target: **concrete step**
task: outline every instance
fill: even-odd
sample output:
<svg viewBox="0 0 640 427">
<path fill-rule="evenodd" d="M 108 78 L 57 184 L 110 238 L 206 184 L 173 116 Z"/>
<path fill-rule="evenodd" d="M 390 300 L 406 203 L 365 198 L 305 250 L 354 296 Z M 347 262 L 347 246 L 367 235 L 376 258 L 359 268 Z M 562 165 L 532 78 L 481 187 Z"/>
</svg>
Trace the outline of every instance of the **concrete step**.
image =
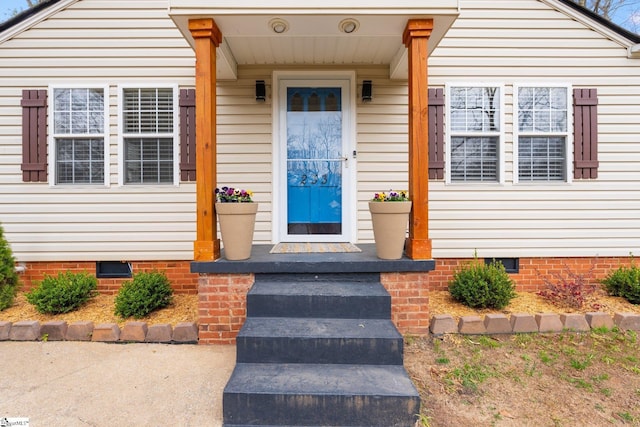
<svg viewBox="0 0 640 427">
<path fill-rule="evenodd" d="M 247 317 L 277 317 L 350 318 L 355 319 L 366 318 L 389 319 L 391 312 L 391 297 L 379 281 L 379 275 L 364 274 L 364 279 L 357 281 L 346 278 L 342 275 L 327 276 L 319 275 L 293 275 L 276 278 L 257 275 L 255 283 L 247 295 Z"/>
<path fill-rule="evenodd" d="M 402 366 L 390 365 L 291 364 L 248 364 L 238 363 L 224 391 L 223 402 L 225 426 L 245 425 L 276 426 L 364 426 L 413 427 L 419 410 L 420 401 L 418 393 Z"/>
<path fill-rule="evenodd" d="M 237 338 L 237 362 L 242 363 L 306 363 L 367 364 L 384 365 L 388 364 L 403 365 L 403 338 L 391 321 L 382 319 L 335 319 L 313 318 L 248 318 Z"/>
</svg>

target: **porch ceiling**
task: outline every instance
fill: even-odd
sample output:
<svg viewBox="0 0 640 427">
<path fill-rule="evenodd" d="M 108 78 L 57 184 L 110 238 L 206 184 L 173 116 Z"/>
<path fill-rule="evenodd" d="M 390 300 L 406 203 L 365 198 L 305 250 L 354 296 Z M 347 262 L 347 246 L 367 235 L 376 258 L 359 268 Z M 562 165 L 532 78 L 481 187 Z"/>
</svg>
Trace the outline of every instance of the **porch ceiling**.
<svg viewBox="0 0 640 427">
<path fill-rule="evenodd" d="M 396 0 L 398 9 L 375 5 L 383 2 L 369 1 L 366 6 L 362 2 L 342 1 L 343 7 L 331 7 L 332 0 L 324 1 L 328 6 L 306 2 L 303 10 L 270 3 L 269 7 L 261 6 L 251 7 L 241 4 L 251 2 L 235 0 L 236 7 L 218 2 L 211 6 L 205 6 L 203 0 L 169 0 L 169 14 L 189 43 L 193 46 L 193 39 L 188 29 L 188 20 L 196 18 L 213 18 L 223 34 L 223 41 L 217 52 L 217 78 L 222 80 L 237 79 L 237 65 L 289 65 L 293 66 L 330 65 L 388 65 L 391 79 L 406 79 L 408 70 L 407 61 L 407 52 L 402 42 L 402 34 L 409 19 L 434 18 L 434 27 L 429 42 L 429 54 L 435 48 L 458 16 L 458 0 L 444 0 L 432 1 L 431 7 L 423 5 L 429 1 Z M 348 19 L 356 20 L 358 28 L 348 35 L 340 29 L 341 22 Z M 272 29 L 275 18 L 284 21 L 288 26 L 285 32 L 278 34 Z"/>
</svg>

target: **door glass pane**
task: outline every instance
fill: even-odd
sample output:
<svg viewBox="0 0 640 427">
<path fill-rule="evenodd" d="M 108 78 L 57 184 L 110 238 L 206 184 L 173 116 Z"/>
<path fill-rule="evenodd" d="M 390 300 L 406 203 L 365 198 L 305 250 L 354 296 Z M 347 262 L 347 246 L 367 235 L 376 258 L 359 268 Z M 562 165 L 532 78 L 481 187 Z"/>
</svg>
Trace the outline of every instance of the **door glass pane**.
<svg viewBox="0 0 640 427">
<path fill-rule="evenodd" d="M 329 88 L 288 87 L 287 92 L 287 207 L 287 222 L 288 234 L 342 234 L 342 130 L 341 87 Z"/>
</svg>

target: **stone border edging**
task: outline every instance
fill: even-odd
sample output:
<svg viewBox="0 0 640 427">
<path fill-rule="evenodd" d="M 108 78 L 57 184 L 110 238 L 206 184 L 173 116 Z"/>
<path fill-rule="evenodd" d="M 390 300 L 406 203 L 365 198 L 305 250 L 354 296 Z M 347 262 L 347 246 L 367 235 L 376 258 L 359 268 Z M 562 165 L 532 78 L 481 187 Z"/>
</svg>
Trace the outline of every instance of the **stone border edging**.
<svg viewBox="0 0 640 427">
<path fill-rule="evenodd" d="M 480 316 L 461 316 L 457 324 L 453 316 L 446 314 L 432 316 L 429 326 L 429 331 L 434 335 L 439 335 L 456 333 L 472 335 L 496 334 L 533 333 L 560 332 L 565 331 L 586 332 L 592 329 L 604 327 L 610 329 L 616 326 L 622 330 L 629 330 L 640 331 L 640 314 L 632 313 L 615 313 L 613 317 L 607 313 L 599 312 L 590 312 L 585 314 L 573 313 L 566 314 L 544 313 L 533 314 L 515 313 L 508 317 L 504 314 L 486 314 L 483 320 Z"/>
<path fill-rule="evenodd" d="M 13 323 L 5 321 L 0 321 L 0 341 L 85 341 L 119 343 L 153 343 L 176 344 L 198 344 L 198 325 L 194 322 L 182 322 L 173 327 L 169 324 L 159 324 L 148 326 L 146 322 L 127 322 L 122 329 L 115 323 L 106 323 L 94 325 L 91 321 L 80 321 L 69 324 L 64 321 L 52 321 L 41 324 L 37 321 L 21 321 Z"/>
</svg>

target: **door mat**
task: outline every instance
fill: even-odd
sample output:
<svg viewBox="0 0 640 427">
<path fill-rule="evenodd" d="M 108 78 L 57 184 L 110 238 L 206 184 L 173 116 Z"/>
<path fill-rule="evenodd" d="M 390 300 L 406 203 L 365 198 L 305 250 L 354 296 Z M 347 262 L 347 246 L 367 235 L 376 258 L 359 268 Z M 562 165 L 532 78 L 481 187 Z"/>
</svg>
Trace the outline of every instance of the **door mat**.
<svg viewBox="0 0 640 427">
<path fill-rule="evenodd" d="M 361 252 L 361 249 L 350 243 L 278 243 L 270 251 L 271 254 L 283 254 L 306 253 L 350 253 Z"/>
</svg>

